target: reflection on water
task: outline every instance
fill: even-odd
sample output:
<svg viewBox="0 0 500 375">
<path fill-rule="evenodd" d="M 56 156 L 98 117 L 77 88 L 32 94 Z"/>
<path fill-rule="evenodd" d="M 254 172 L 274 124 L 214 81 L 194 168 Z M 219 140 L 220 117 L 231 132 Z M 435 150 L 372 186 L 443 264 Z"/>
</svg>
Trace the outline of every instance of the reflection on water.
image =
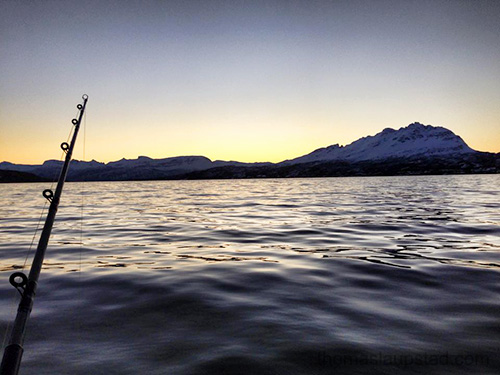
<svg viewBox="0 0 500 375">
<path fill-rule="evenodd" d="M 32 317 L 28 328 L 22 372 L 42 374 L 165 374 L 277 374 L 396 373 L 412 371 L 427 373 L 498 373 L 499 327 L 500 216 L 499 175 L 451 176 L 253 180 L 67 183 L 49 246 Z M 45 184 L 0 184 L 0 326 L 2 334 L 13 317 L 12 289 L 7 280 L 11 272 L 22 268 L 44 203 L 41 194 Z M 458 363 L 464 355 L 475 355 L 473 363 Z M 442 359 L 435 365 L 429 359 L 434 355 Z"/>
</svg>

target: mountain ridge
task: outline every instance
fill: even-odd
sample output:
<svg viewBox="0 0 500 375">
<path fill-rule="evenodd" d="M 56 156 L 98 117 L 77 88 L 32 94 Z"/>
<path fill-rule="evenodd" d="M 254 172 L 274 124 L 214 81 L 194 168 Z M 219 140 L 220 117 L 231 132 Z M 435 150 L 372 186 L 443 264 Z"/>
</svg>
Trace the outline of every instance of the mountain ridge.
<svg viewBox="0 0 500 375">
<path fill-rule="evenodd" d="M 369 164 L 376 170 L 383 172 L 384 162 L 391 171 L 395 164 L 404 170 L 408 168 L 416 168 L 415 160 L 446 159 L 444 172 L 459 173 L 464 170 L 468 173 L 482 173 L 486 170 L 496 174 L 498 154 L 476 151 L 469 147 L 462 138 L 450 130 L 439 126 L 425 125 L 415 122 L 398 129 L 386 128 L 376 134 L 363 137 L 345 146 L 341 146 L 337 144 L 317 149 L 308 154 L 278 163 L 246 163 L 234 161 L 211 160 L 205 156 L 193 155 L 155 159 L 145 156 L 140 156 L 136 159 L 125 159 L 104 163 L 93 160 L 88 162 L 73 159 L 68 176 L 68 181 L 101 180 L 135 180 L 187 178 L 235 178 L 239 176 L 260 176 L 275 175 L 285 177 L 297 175 L 308 175 L 307 169 L 324 170 L 326 174 L 337 173 L 344 173 L 348 175 L 357 175 L 361 169 L 363 174 L 370 174 Z M 47 160 L 41 165 L 19 165 L 7 162 L 0 162 L 0 170 L 27 173 L 38 176 L 42 179 L 56 179 L 63 161 Z M 205 172 L 213 169 L 217 177 L 211 177 L 213 173 Z M 417 170 L 424 174 L 427 169 L 422 170 L 420 165 Z M 322 169 L 317 167 L 322 164 L 327 165 Z M 318 172 L 313 176 L 320 176 L 322 172 Z M 281 172 L 274 171 L 282 168 Z"/>
<path fill-rule="evenodd" d="M 424 125 L 418 122 L 414 122 L 406 127 L 402 127 L 398 130 L 387 128 L 372 136 L 363 137 L 345 146 L 333 145 L 315 150 L 311 153 L 282 163 L 292 164 L 306 162 L 334 160 L 341 160 L 355 162 L 370 160 L 379 160 L 392 157 L 410 157 L 422 155 L 431 156 L 470 153 L 477 152 L 469 147 L 460 136 L 443 127 L 435 127 L 431 125 Z"/>
</svg>

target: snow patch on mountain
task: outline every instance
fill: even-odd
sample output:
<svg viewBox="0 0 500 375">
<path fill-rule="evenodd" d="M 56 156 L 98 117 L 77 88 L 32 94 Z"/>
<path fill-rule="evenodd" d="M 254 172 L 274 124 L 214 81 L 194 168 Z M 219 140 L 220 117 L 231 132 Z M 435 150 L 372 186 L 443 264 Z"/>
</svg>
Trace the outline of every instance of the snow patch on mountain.
<svg viewBox="0 0 500 375">
<path fill-rule="evenodd" d="M 283 164 L 289 164 L 324 161 L 342 160 L 352 162 L 393 158 L 402 158 L 422 156 L 442 156 L 477 152 L 472 149 L 458 136 L 448 129 L 441 127 L 436 127 L 415 122 L 398 130 L 387 128 L 375 135 L 364 137 L 346 146 L 341 146 L 337 144 L 324 148 L 317 149 L 311 153 L 301 157 L 283 162 Z"/>
<path fill-rule="evenodd" d="M 470 148 L 461 138 L 448 129 L 421 124 L 417 122 L 398 130 L 387 128 L 375 135 L 364 137 L 346 146 L 334 145 L 318 149 L 307 155 L 279 163 L 275 166 L 290 165 L 309 162 L 342 161 L 352 162 L 381 160 L 393 158 L 426 157 L 443 156 L 450 157 L 478 153 Z M 217 167 L 263 167 L 276 165 L 272 163 L 245 163 L 234 161 L 211 160 L 203 156 L 185 156 L 156 159 L 145 156 L 140 156 L 136 159 L 123 159 L 105 164 L 93 160 L 89 162 L 73 160 L 69 169 L 68 180 L 132 180 L 161 179 L 209 169 Z M 18 165 L 7 162 L 0 162 L 0 170 L 17 171 L 31 173 L 41 177 L 55 180 L 59 175 L 63 162 L 56 160 L 49 160 L 40 165 Z"/>
</svg>

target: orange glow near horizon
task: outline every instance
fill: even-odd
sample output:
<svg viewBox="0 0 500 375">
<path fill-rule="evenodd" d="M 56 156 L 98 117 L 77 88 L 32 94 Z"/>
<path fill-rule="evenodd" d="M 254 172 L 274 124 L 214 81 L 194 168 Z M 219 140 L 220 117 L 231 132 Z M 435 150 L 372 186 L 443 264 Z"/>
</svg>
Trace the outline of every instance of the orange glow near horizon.
<svg viewBox="0 0 500 375">
<path fill-rule="evenodd" d="M 122 132 L 115 129 L 105 129 L 98 125 L 88 124 L 86 130 L 81 129 L 74 154 L 74 159 L 83 160 L 95 160 L 105 163 L 123 158 L 134 159 L 140 156 L 147 156 L 156 159 L 179 156 L 196 155 L 204 156 L 214 160 L 231 160 L 243 162 L 278 162 L 307 154 L 318 148 L 336 144 L 346 145 L 364 136 L 373 135 L 381 131 L 386 127 L 398 128 L 408 125 L 411 121 L 401 124 L 391 124 L 370 127 L 340 126 L 327 128 L 319 126 L 315 128 L 302 127 L 298 124 L 294 127 L 262 127 L 258 129 L 208 129 L 202 130 L 193 128 L 189 131 L 174 134 L 157 130 L 137 133 L 133 128 L 124 128 Z M 41 164 L 46 160 L 60 158 L 59 144 L 67 139 L 63 127 L 58 127 L 57 131 L 45 132 L 45 127 L 36 129 L 29 127 L 30 131 L 17 131 L 20 127 L 2 134 L 0 141 L 0 161 L 6 161 L 18 164 Z M 479 151 L 500 152 L 500 132 L 494 124 L 489 126 L 490 131 L 478 132 L 466 126 L 460 131 L 449 129 L 462 137 L 471 148 Z M 85 141 L 85 155 L 82 147 Z"/>
<path fill-rule="evenodd" d="M 202 154 L 212 160 L 235 160 L 243 162 L 276 162 L 297 157 L 336 143 L 346 145 L 362 137 L 376 134 L 387 127 L 398 129 L 416 121 L 449 129 L 463 138 L 470 147 L 479 151 L 500 152 L 500 53 L 499 2 L 489 1 L 487 6 L 477 6 L 476 2 L 416 1 L 317 1 L 313 7 L 309 1 L 281 2 L 236 2 L 229 7 L 218 1 L 192 2 L 173 0 L 161 2 L 0 2 L 2 28 L 0 70 L 0 161 L 34 164 L 59 157 L 59 144 L 65 141 L 82 94 L 89 94 L 85 159 L 106 162 L 142 155 L 157 158 Z M 73 157 L 83 159 L 83 131 Z"/>
</svg>

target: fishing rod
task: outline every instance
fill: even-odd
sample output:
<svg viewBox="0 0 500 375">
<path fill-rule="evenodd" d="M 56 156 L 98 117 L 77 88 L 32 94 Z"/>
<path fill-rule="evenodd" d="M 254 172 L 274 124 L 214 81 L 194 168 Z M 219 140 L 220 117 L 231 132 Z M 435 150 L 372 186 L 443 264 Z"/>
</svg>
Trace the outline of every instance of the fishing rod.
<svg viewBox="0 0 500 375">
<path fill-rule="evenodd" d="M 24 349 L 23 346 L 27 322 L 32 309 L 38 281 L 47 247 L 64 185 L 76 140 L 88 99 L 88 95 L 84 94 L 82 97 L 84 103 L 76 105 L 79 110 L 78 119 L 73 119 L 74 130 L 72 139 L 70 145 L 64 141 L 61 145 L 61 149 L 66 153 L 65 161 L 60 173 L 56 188 L 55 193 L 50 189 L 44 190 L 42 194 L 50 203 L 49 209 L 46 219 L 28 277 L 23 272 L 15 272 L 10 276 L 9 281 L 21 294 L 21 298 L 9 341 L 5 349 L 0 369 L 0 375 L 17 375 L 18 373 Z"/>
</svg>

